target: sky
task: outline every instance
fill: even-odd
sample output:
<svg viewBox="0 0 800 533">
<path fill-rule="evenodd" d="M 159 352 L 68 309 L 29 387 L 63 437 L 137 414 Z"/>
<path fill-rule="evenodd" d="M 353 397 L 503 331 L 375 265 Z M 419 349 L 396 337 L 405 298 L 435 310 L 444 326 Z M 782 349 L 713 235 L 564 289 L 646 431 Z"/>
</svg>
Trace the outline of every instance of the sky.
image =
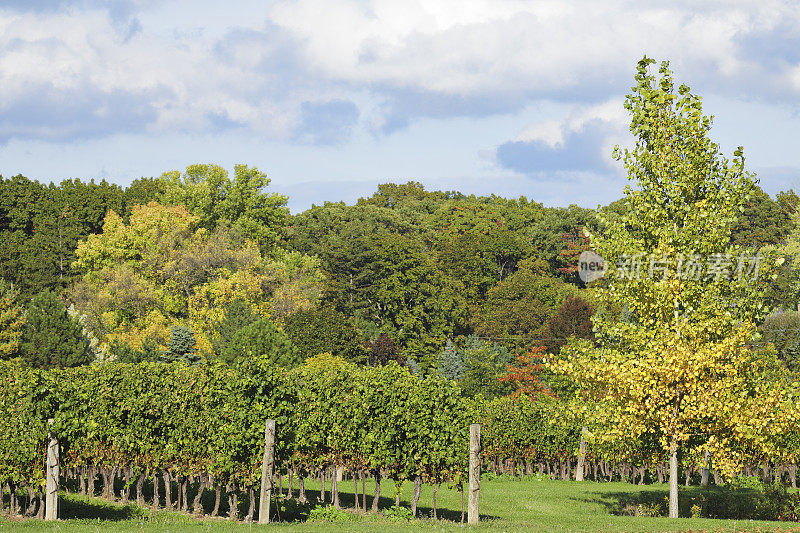
<svg viewBox="0 0 800 533">
<path fill-rule="evenodd" d="M 216 163 L 231 170 L 238 162 L 257 167 L 272 179 L 268 190 L 288 195 L 294 213 L 328 201 L 352 201 L 375 191 L 378 183 L 420 181 L 426 188 L 530 198 L 549 206 L 579 205 L 594 208 L 620 198 L 627 181 L 623 167 L 611 158 L 613 146 L 632 144 L 623 103 L 632 85 L 637 61 L 645 56 L 668 61 L 676 79 L 703 97 L 705 113 L 715 116 L 711 136 L 728 156 L 743 145 L 747 168 L 770 194 L 793 188 L 800 193 L 800 2 L 763 0 L 722 1 L 428 0 L 159 1 L 151 0 L 0 0 L 0 176 L 23 175 L 46 183 L 71 178 L 105 180 L 121 185 L 197 163 Z"/>
</svg>

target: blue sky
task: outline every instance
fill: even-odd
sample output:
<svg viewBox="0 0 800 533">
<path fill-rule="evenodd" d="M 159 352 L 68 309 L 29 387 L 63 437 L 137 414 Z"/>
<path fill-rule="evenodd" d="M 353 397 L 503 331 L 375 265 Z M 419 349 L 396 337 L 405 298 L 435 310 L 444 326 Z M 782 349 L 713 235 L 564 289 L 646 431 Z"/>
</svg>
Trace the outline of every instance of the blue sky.
<svg viewBox="0 0 800 533">
<path fill-rule="evenodd" d="M 68 178 L 105 179 L 124 186 L 139 176 L 154 176 L 198 162 L 214 162 L 231 169 L 236 162 L 257 166 L 272 178 L 271 189 L 288 195 L 294 212 L 328 200 L 349 202 L 373 192 L 379 182 L 418 180 L 428 188 L 532 198 L 547 205 L 597 206 L 619 198 L 627 179 L 610 156 L 613 145 L 631 143 L 622 102 L 633 81 L 635 64 L 643 55 L 670 60 L 676 78 L 704 97 L 705 112 L 716 116 L 712 135 L 728 154 L 742 144 L 749 167 L 769 193 L 800 187 L 800 3 L 764 0 L 729 2 L 610 2 L 557 0 L 235 1 L 82 0 L 0 0 L 0 175 L 21 174 L 46 182 Z"/>
</svg>

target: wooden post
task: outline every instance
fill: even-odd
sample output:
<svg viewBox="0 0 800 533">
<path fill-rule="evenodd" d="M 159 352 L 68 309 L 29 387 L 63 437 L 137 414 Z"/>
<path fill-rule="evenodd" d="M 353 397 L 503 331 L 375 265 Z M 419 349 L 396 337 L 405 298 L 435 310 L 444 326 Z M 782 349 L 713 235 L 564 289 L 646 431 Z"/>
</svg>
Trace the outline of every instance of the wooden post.
<svg viewBox="0 0 800 533">
<path fill-rule="evenodd" d="M 272 477 L 274 462 L 275 420 L 267 420 L 265 430 L 265 443 L 262 467 L 262 475 L 259 505 L 259 524 L 265 524 L 269 523 L 270 503 L 272 496 Z"/>
<path fill-rule="evenodd" d="M 49 521 L 58 520 L 58 514 L 59 468 L 59 446 L 58 441 L 50 429 L 48 436 L 48 441 L 46 461 L 46 483 L 45 506 L 45 520 Z M 53 419 L 48 419 L 48 425 L 51 429 L 53 423 Z"/>
<path fill-rule="evenodd" d="M 579 454 L 575 476 L 576 481 L 584 481 L 585 460 L 586 444 L 585 435 L 588 429 L 585 425 L 582 429 L 581 434 Z"/>
<path fill-rule="evenodd" d="M 479 518 L 479 502 L 480 480 L 480 424 L 472 424 L 470 427 L 470 450 L 469 473 L 468 519 L 468 524 L 478 524 Z"/>
</svg>

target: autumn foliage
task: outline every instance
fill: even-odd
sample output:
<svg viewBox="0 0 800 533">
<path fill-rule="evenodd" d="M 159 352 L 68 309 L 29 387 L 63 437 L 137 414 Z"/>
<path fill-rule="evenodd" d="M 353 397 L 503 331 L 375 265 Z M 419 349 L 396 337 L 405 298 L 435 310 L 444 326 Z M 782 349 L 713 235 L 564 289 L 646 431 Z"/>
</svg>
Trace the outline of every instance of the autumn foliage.
<svg viewBox="0 0 800 533">
<path fill-rule="evenodd" d="M 550 396 L 552 395 L 545 383 L 541 379 L 541 373 L 543 369 L 542 359 L 546 353 L 546 348 L 542 346 L 537 346 L 529 349 L 527 353 L 517 355 L 517 365 L 507 364 L 507 374 L 497 379 L 502 382 L 510 382 L 515 384 L 517 388 L 510 396 L 514 398 L 525 395 L 533 399 L 537 398 L 542 394 Z"/>
</svg>

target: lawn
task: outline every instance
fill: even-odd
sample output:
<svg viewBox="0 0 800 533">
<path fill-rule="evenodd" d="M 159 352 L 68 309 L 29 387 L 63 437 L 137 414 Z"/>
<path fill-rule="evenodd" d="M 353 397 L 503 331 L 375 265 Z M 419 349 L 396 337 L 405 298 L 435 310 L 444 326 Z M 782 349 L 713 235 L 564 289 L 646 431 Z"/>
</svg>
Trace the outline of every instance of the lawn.
<svg viewBox="0 0 800 533">
<path fill-rule="evenodd" d="M 469 529 L 506 532 L 517 531 L 749 531 L 800 530 L 797 523 L 685 518 L 674 520 L 633 516 L 637 504 L 651 507 L 661 505 L 668 492 L 668 485 L 635 486 L 623 483 L 565 482 L 530 478 L 523 480 L 484 480 L 481 492 L 481 524 Z M 402 519 L 338 513 L 347 521 L 338 522 L 306 521 L 312 505 L 299 507 L 288 501 L 282 517 L 293 521 L 269 526 L 231 522 L 221 518 L 196 519 L 174 512 L 160 511 L 155 513 L 132 505 L 123 506 L 72 495 L 63 497 L 62 514 L 66 519 L 56 523 L 46 523 L 34 520 L 16 520 L 0 519 L 0 531 L 116 532 L 153 531 L 241 532 L 263 529 L 294 531 L 379 531 L 386 533 L 397 531 L 460 531 L 468 526 L 461 526 L 461 494 L 442 486 L 437 496 L 440 521 L 431 519 L 432 488 L 425 486 L 420 501 L 421 520 L 407 521 Z M 693 487 L 682 490 L 681 509 L 682 516 L 689 516 L 690 507 L 716 491 Z M 392 482 L 383 482 L 381 508 L 388 509 L 394 504 Z M 343 507 L 353 507 L 352 483 L 344 482 L 340 486 Z M 401 505 L 409 506 L 413 488 L 410 483 L 405 483 L 401 495 Z M 315 501 L 319 485 L 309 481 L 308 494 Z"/>
</svg>

